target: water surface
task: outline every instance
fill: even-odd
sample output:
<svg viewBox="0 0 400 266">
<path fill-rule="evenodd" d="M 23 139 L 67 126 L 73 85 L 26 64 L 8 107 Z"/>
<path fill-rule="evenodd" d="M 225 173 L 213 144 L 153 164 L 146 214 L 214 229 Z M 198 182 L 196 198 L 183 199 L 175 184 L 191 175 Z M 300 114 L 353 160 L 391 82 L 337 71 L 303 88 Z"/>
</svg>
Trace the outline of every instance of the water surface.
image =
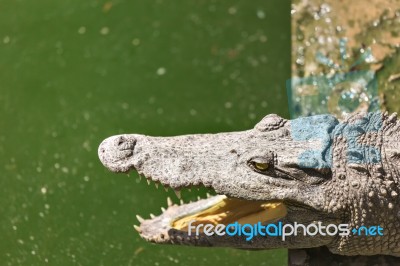
<svg viewBox="0 0 400 266">
<path fill-rule="evenodd" d="M 97 148 L 102 139 L 120 133 L 137 133 L 166 136 L 183 134 L 227 131 L 248 129 L 266 114 L 275 113 L 288 117 L 285 82 L 290 76 L 290 1 L 181 1 L 176 3 L 164 1 L 53 1 L 3 0 L 0 5 L 0 174 L 0 236 L 0 260 L 2 265 L 134 265 L 278 265 L 286 263 L 286 250 L 262 251 L 249 251 L 153 245 L 142 240 L 133 229 L 136 213 L 148 218 L 149 213 L 160 214 L 160 206 L 166 206 L 167 194 L 176 200 L 174 194 L 139 181 L 135 172 L 129 176 L 110 173 L 102 166 L 97 157 Z M 183 191 L 184 200 L 196 197 L 196 192 Z"/>
</svg>

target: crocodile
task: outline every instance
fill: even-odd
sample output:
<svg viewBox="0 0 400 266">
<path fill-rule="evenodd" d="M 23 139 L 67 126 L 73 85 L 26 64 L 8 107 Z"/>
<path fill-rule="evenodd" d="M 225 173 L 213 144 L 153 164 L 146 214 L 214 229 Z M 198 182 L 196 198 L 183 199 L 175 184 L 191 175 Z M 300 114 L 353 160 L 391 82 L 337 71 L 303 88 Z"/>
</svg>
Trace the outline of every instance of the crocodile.
<svg viewBox="0 0 400 266">
<path fill-rule="evenodd" d="M 242 131 L 210 134 L 198 134 L 167 137 L 156 137 L 137 134 L 118 135 L 107 138 L 99 145 L 98 154 L 103 165 L 114 173 L 126 173 L 134 169 L 148 181 L 174 190 L 179 198 L 183 188 L 204 187 L 214 190 L 216 195 L 190 202 L 177 204 L 168 199 L 168 207 L 158 216 L 151 214 L 147 220 L 137 215 L 140 224 L 134 227 L 145 241 L 157 243 L 211 247 L 227 247 L 256 250 L 283 248 L 293 251 L 290 259 L 294 261 L 309 251 L 321 249 L 335 256 L 350 258 L 363 258 L 363 262 L 372 263 L 368 258 L 387 263 L 400 263 L 400 198 L 399 194 L 400 160 L 400 124 L 396 114 L 374 112 L 353 114 L 340 121 L 330 114 L 319 115 L 288 120 L 274 114 L 267 115 L 251 129 Z M 345 224 L 354 229 L 377 227 L 384 229 L 382 234 L 345 234 L 287 235 L 285 241 L 278 237 L 255 235 L 250 240 L 244 235 L 208 234 L 205 225 L 257 224 L 270 224 L 279 222 L 283 224 Z"/>
</svg>

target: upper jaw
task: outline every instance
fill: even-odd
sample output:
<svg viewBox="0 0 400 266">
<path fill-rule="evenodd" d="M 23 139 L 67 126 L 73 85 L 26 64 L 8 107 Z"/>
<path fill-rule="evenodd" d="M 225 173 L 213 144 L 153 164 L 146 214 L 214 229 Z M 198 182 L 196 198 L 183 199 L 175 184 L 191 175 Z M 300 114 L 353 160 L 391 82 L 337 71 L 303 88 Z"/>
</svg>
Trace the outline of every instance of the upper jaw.
<svg viewBox="0 0 400 266">
<path fill-rule="evenodd" d="M 296 201 L 305 203 L 317 209 L 324 203 L 323 191 L 311 193 L 320 196 L 316 201 L 315 196 L 309 197 L 303 193 L 293 193 L 293 186 L 299 191 L 302 187 L 290 181 L 258 174 L 245 167 L 247 159 L 262 152 L 257 143 L 252 136 L 253 132 L 245 131 L 239 132 L 199 135 L 192 135 L 173 137 L 153 137 L 136 134 L 130 134 L 113 136 L 106 139 L 100 144 L 98 152 L 101 162 L 110 170 L 114 172 L 127 172 L 134 169 L 149 180 L 177 190 L 187 187 L 198 186 L 211 187 L 219 194 L 227 195 L 231 197 L 255 200 L 262 200 L 275 199 L 284 200 L 291 197 Z M 318 186 L 313 189 L 318 191 Z"/>
</svg>

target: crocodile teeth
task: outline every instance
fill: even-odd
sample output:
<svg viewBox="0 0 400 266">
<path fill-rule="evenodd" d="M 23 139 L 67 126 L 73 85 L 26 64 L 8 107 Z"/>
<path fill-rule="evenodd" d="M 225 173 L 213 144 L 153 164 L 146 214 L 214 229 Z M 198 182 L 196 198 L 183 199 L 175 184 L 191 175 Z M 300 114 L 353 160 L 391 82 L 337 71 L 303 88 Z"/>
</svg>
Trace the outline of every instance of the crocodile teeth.
<svg viewBox="0 0 400 266">
<path fill-rule="evenodd" d="M 180 198 L 181 200 L 181 191 L 177 190 L 174 190 L 175 193 L 179 200 Z"/>
<path fill-rule="evenodd" d="M 152 219 L 155 218 L 155 215 L 151 213 L 150 212 L 150 216 Z"/>
<path fill-rule="evenodd" d="M 134 229 L 138 232 L 140 233 L 141 231 L 140 232 L 140 227 L 136 225 L 133 225 Z"/>
<path fill-rule="evenodd" d="M 136 215 L 137 220 L 141 223 L 145 220 L 139 215 Z"/>
<path fill-rule="evenodd" d="M 159 185 L 158 183 L 155 183 L 156 188 L 158 189 Z"/>
<path fill-rule="evenodd" d="M 208 193 L 206 193 L 207 198 L 211 197 L 212 196 Z"/>
<path fill-rule="evenodd" d="M 173 203 L 170 197 L 167 197 L 167 201 L 168 207 L 172 206 L 173 204 Z"/>
<path fill-rule="evenodd" d="M 147 184 L 150 185 L 151 182 L 148 178 L 147 180 Z"/>
<path fill-rule="evenodd" d="M 162 212 L 165 212 L 167 210 L 163 207 L 161 207 Z"/>
<path fill-rule="evenodd" d="M 168 192 L 168 188 L 166 187 L 164 187 L 164 189 L 167 193 Z"/>
<path fill-rule="evenodd" d="M 180 199 L 180 205 L 183 205 L 184 203 L 182 199 Z"/>
</svg>

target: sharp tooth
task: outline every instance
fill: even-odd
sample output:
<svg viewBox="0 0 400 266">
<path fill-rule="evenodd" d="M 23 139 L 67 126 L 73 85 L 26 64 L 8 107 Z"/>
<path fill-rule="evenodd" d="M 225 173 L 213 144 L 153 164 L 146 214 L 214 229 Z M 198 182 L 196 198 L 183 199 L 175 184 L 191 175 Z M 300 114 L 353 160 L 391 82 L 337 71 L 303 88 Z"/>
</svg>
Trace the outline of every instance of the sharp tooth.
<svg viewBox="0 0 400 266">
<path fill-rule="evenodd" d="M 168 188 L 166 187 L 164 187 L 165 191 L 168 192 Z"/>
<path fill-rule="evenodd" d="M 173 204 L 173 203 L 170 197 L 167 197 L 167 201 L 168 207 L 172 206 Z"/>
<path fill-rule="evenodd" d="M 145 220 L 139 215 L 136 215 L 137 220 L 141 223 Z"/>
<path fill-rule="evenodd" d="M 183 205 L 184 203 L 182 199 L 180 199 L 180 205 Z"/>
<path fill-rule="evenodd" d="M 155 215 L 151 213 L 150 212 L 150 216 L 152 219 L 155 218 Z"/>
<path fill-rule="evenodd" d="M 150 181 L 151 182 L 148 178 L 147 181 L 148 185 L 150 185 Z"/>
<path fill-rule="evenodd" d="M 161 207 L 162 212 L 165 212 L 167 210 L 163 207 Z"/>
<path fill-rule="evenodd" d="M 200 196 L 197 196 L 197 200 L 200 200 L 201 199 Z"/>
<path fill-rule="evenodd" d="M 175 193 L 179 200 L 180 198 L 181 200 L 181 191 L 177 190 L 174 190 Z"/>
<path fill-rule="evenodd" d="M 136 225 L 134 225 L 134 229 L 138 232 L 140 233 L 141 231 L 140 232 L 140 227 Z"/>
<path fill-rule="evenodd" d="M 156 188 L 158 189 L 159 185 L 158 183 L 155 183 Z"/>
<path fill-rule="evenodd" d="M 191 188 L 188 188 L 188 191 L 191 192 Z"/>
<path fill-rule="evenodd" d="M 208 192 L 207 194 L 206 192 L 207 198 L 211 197 L 211 196 Z"/>
</svg>

